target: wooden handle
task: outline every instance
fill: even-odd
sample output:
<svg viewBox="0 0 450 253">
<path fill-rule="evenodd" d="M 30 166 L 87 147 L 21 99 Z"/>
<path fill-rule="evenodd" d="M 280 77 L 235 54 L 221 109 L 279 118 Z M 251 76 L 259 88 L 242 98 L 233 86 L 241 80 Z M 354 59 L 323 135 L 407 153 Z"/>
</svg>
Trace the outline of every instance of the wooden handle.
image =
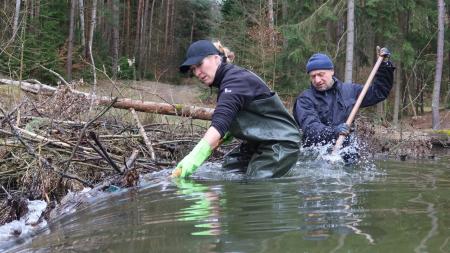
<svg viewBox="0 0 450 253">
<path fill-rule="evenodd" d="M 379 56 L 376 63 L 369 76 L 357 100 L 350 114 L 345 123 L 350 127 L 361 104 L 363 100 L 376 73 L 384 58 L 383 56 Z M 337 153 L 340 149 L 345 139 L 345 135 L 339 135 L 339 136 L 333 149 L 332 153 L 333 155 Z"/>
</svg>

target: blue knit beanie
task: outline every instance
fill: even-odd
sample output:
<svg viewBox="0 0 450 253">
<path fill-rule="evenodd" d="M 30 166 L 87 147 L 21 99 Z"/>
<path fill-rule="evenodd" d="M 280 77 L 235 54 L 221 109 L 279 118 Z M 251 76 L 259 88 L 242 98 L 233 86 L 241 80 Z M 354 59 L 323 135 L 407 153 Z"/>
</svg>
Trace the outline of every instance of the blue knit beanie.
<svg viewBox="0 0 450 253">
<path fill-rule="evenodd" d="M 312 55 L 308 61 L 306 67 L 307 73 L 308 73 L 314 70 L 335 69 L 331 60 L 327 55 L 321 53 L 317 53 L 313 55 Z"/>
</svg>

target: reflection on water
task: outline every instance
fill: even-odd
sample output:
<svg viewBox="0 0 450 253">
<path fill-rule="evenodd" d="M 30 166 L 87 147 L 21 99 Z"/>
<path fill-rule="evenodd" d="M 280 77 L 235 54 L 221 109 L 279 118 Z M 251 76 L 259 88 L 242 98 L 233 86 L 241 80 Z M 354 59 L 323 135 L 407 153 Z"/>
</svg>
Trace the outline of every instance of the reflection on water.
<svg viewBox="0 0 450 253">
<path fill-rule="evenodd" d="M 220 199 L 221 187 L 208 187 L 202 184 L 183 179 L 175 179 L 174 181 L 179 188 L 178 192 L 190 198 L 195 202 L 191 206 L 182 209 L 179 221 L 197 221 L 200 223 L 194 226 L 203 230 L 200 231 L 190 233 L 194 235 L 220 235 L 221 227 L 219 220 L 220 218 Z"/>
<path fill-rule="evenodd" d="M 216 164 L 208 164 L 200 169 L 193 180 L 169 179 L 170 169 L 144 177 L 140 188 L 115 193 L 110 197 L 98 199 L 83 207 L 76 213 L 67 215 L 50 223 L 48 229 L 28 240 L 20 242 L 6 252 L 215 252 L 397 252 L 450 252 L 449 215 L 450 166 L 447 160 L 419 162 L 402 162 L 390 161 L 350 166 L 339 166 L 315 159 L 303 159 L 287 178 L 266 180 L 247 180 L 241 176 L 222 171 Z"/>
</svg>

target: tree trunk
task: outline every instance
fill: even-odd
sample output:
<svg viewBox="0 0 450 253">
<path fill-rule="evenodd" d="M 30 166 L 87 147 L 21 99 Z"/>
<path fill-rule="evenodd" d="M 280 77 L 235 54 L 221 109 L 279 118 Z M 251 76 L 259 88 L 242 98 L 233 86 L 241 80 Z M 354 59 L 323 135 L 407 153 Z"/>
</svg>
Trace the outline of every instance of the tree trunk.
<svg viewBox="0 0 450 253">
<path fill-rule="evenodd" d="M 84 0 L 79 0 L 78 4 L 79 10 L 80 26 L 80 30 L 81 40 L 82 50 L 85 50 L 86 41 L 85 34 L 85 27 L 84 10 Z"/>
<path fill-rule="evenodd" d="M 164 45 L 164 58 L 167 58 L 169 34 L 169 29 L 170 11 L 170 5 L 171 1 L 170 0 L 166 0 L 166 11 L 165 24 L 165 28 Z"/>
<path fill-rule="evenodd" d="M 89 51 L 89 57 L 91 61 L 93 72 L 93 79 L 94 89 L 95 89 L 97 81 L 96 78 L 96 70 L 93 56 L 92 51 L 93 41 L 94 33 L 96 22 L 97 2 L 97 0 L 92 0 L 91 20 L 89 34 L 89 41 L 88 45 Z"/>
<path fill-rule="evenodd" d="M 124 16 L 123 33 L 122 37 L 129 41 L 130 39 L 130 26 L 131 6 L 131 0 L 128 0 L 127 3 L 126 8 L 124 8 Z M 131 43 L 123 43 L 123 50 L 125 54 L 129 57 L 131 57 L 131 50 L 129 44 Z"/>
<path fill-rule="evenodd" d="M 408 84 L 408 95 L 409 101 L 411 108 L 414 117 L 417 117 L 418 115 L 415 104 L 415 99 L 413 99 L 413 92 L 411 87 L 414 87 L 417 80 L 414 78 L 414 74 L 412 72 L 410 75 L 412 79 L 412 84 Z"/>
<path fill-rule="evenodd" d="M 282 0 L 282 4 L 281 11 L 282 15 L 283 25 L 287 25 L 288 23 L 288 1 L 286 0 Z M 286 39 L 284 35 L 283 37 L 283 49 L 286 49 L 288 46 L 288 42 L 287 37 Z"/>
<path fill-rule="evenodd" d="M 195 20 L 196 16 L 195 9 L 192 13 L 192 21 L 191 25 L 190 40 L 190 44 L 194 43 L 193 42 L 194 32 L 195 24 Z"/>
<path fill-rule="evenodd" d="M 395 94 L 394 95 L 394 107 L 393 120 L 393 124 L 395 127 L 399 127 L 399 120 L 400 114 L 399 116 L 400 106 L 401 91 L 402 75 L 402 68 L 400 60 L 397 64 L 396 73 L 396 79 L 394 89 Z"/>
<path fill-rule="evenodd" d="M 113 0 L 112 3 L 112 17 L 113 21 L 112 30 L 112 45 L 113 49 L 112 60 L 112 70 L 113 78 L 116 79 L 117 77 L 118 66 L 119 56 L 119 25 L 120 15 L 119 4 L 119 0 Z"/>
<path fill-rule="evenodd" d="M 345 79 L 344 79 L 346 83 L 352 83 L 353 63 L 354 39 L 354 0 L 348 0 L 347 3 L 348 7 L 347 12 L 347 32 L 346 53 L 345 75 Z"/>
<path fill-rule="evenodd" d="M 272 49 L 275 45 L 274 20 L 273 4 L 273 0 L 268 0 L 267 5 L 268 3 L 268 19 L 269 25 L 268 23 L 270 35 L 270 45 Z"/>
<path fill-rule="evenodd" d="M 173 57 L 173 51 L 175 36 L 175 0 L 172 0 L 171 16 L 170 21 L 171 19 L 170 38 L 170 45 L 169 58 L 172 59 Z"/>
<path fill-rule="evenodd" d="M 434 84 L 433 92 L 432 97 L 432 128 L 435 130 L 440 129 L 440 119 L 439 110 L 440 94 L 440 90 L 442 75 L 444 47 L 444 32 L 445 26 L 444 28 L 445 16 L 445 5 L 444 0 L 437 0 L 438 12 L 438 32 L 437 47 L 436 68 Z"/>
<path fill-rule="evenodd" d="M 139 64 L 141 63 L 141 57 L 140 52 L 141 46 L 140 41 L 141 43 L 142 29 L 142 24 L 143 20 L 142 15 L 144 8 L 144 0 L 139 0 L 137 8 L 136 27 L 135 45 L 134 52 L 135 60 L 137 64 L 137 68 L 140 68 Z"/>
<path fill-rule="evenodd" d="M 111 6 L 111 1 L 113 0 L 99 0 L 101 1 L 97 1 L 97 5 L 96 9 L 99 10 L 96 16 L 97 20 L 96 21 L 96 33 L 99 34 L 99 38 L 107 44 L 111 42 L 110 37 L 111 31 L 110 26 L 109 17 L 103 13 L 105 11 L 103 10 L 109 11 L 113 8 L 109 7 Z"/>
<path fill-rule="evenodd" d="M 145 63 L 145 68 L 146 70 L 149 69 L 148 65 L 150 61 L 149 59 L 151 59 L 152 44 L 152 40 L 153 22 L 153 17 L 154 13 L 155 3 L 157 0 L 153 0 L 152 3 L 150 14 L 149 30 L 148 35 L 148 44 L 147 49 L 148 47 L 147 54 L 147 60 Z"/>
<path fill-rule="evenodd" d="M 35 16 L 34 10 L 35 6 L 35 2 L 36 1 L 32 0 L 28 2 L 30 2 L 30 15 L 29 13 L 30 17 L 30 20 L 33 20 Z"/>
<path fill-rule="evenodd" d="M 156 32 L 156 37 L 155 42 L 156 40 L 155 51 L 155 55 L 158 59 L 162 58 L 161 47 L 160 42 L 161 44 L 161 38 L 162 28 L 161 30 L 163 20 L 164 4 L 164 0 L 161 0 L 160 3 L 159 11 L 157 16 L 158 18 L 156 19 L 157 21 L 155 32 Z M 153 60 L 154 66 L 153 64 L 154 69 L 153 72 L 155 76 L 156 77 L 158 70 L 158 62 L 154 61 Z"/>
<path fill-rule="evenodd" d="M 421 93 L 420 86 L 420 81 L 416 79 L 414 79 L 415 89 L 416 91 L 413 93 L 418 95 L 415 97 L 414 98 L 414 104 L 416 112 L 420 115 L 420 91 Z"/>
<path fill-rule="evenodd" d="M 40 0 L 36 0 L 35 3 L 35 9 L 34 14 L 35 12 L 35 17 L 39 18 L 40 14 Z"/>
<path fill-rule="evenodd" d="M 144 7 L 143 18 L 142 31 L 140 41 L 140 47 L 139 51 L 140 57 L 140 62 L 138 63 L 139 69 L 139 77 L 141 80 L 144 76 L 146 71 L 144 67 L 145 63 L 147 60 L 147 56 L 146 39 L 149 37 L 146 35 L 147 31 L 147 24 L 148 16 L 149 4 L 150 6 L 149 0 L 145 0 Z"/>
<path fill-rule="evenodd" d="M 16 0 L 16 5 L 14 17 L 12 31 L 13 32 L 12 36 L 10 40 L 12 43 L 15 39 L 15 37 L 17 34 L 19 27 L 18 28 L 20 12 L 21 0 Z"/>
<path fill-rule="evenodd" d="M 74 32 L 75 12 L 76 4 L 76 0 L 71 0 L 70 15 L 69 35 L 68 40 L 67 60 L 66 64 L 67 70 L 67 80 L 70 82 L 72 79 L 72 62 L 73 46 Z"/>
<path fill-rule="evenodd" d="M 419 86 L 418 84 L 420 90 L 418 91 L 420 96 L 419 98 L 420 114 L 423 115 L 424 113 L 424 98 L 423 83 L 421 82 L 419 82 Z"/>
</svg>

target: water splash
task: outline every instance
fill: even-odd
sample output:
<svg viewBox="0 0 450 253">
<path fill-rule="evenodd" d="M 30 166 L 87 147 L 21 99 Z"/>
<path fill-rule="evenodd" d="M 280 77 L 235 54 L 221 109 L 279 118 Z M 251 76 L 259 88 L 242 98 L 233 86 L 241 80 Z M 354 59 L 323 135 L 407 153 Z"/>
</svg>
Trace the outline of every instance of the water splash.
<svg viewBox="0 0 450 253">
<path fill-rule="evenodd" d="M 42 214 L 47 206 L 47 202 L 40 200 L 35 200 L 31 201 L 27 200 L 28 213 L 18 220 L 15 220 L 0 227 L 0 243 L 3 245 L 8 245 L 16 240 L 27 238 L 35 232 L 47 226 L 47 224 L 45 220 L 40 221 L 39 219 Z M 0 246 L 0 251 L 2 249 Z"/>
</svg>

